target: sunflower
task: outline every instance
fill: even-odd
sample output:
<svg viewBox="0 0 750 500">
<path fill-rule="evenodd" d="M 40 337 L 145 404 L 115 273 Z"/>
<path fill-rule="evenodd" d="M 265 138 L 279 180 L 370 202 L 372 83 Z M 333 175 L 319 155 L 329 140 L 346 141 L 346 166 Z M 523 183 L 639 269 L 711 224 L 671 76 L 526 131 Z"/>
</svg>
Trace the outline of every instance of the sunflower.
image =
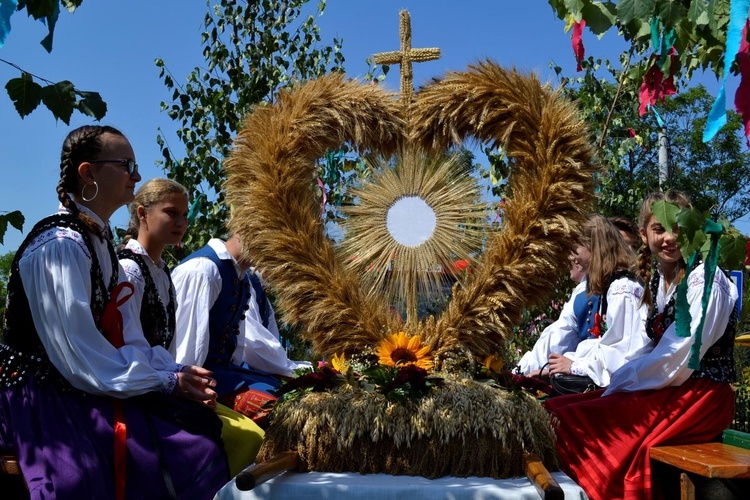
<svg viewBox="0 0 750 500">
<path fill-rule="evenodd" d="M 433 367 L 433 362 L 429 356 L 430 350 L 429 346 L 421 346 L 421 339 L 418 335 L 408 336 L 405 332 L 401 331 L 396 334 L 389 335 L 378 344 L 377 352 L 380 364 L 391 366 L 397 366 L 405 364 L 413 364 L 424 369 L 428 370 Z"/>
<path fill-rule="evenodd" d="M 492 354 L 494 355 L 487 356 L 481 364 L 490 372 L 499 373 L 503 366 L 504 362 L 502 358 L 496 354 Z"/>
<path fill-rule="evenodd" d="M 348 372 L 349 366 L 348 362 L 347 362 L 344 354 L 340 353 L 333 356 L 330 362 L 331 366 L 340 373 L 345 374 Z"/>
</svg>

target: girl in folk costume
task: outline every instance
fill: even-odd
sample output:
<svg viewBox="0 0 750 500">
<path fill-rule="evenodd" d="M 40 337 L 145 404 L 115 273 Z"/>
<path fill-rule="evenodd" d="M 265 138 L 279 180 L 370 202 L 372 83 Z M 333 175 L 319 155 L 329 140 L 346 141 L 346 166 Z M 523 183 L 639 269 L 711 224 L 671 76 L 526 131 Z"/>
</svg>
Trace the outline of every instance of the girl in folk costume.
<svg viewBox="0 0 750 500">
<path fill-rule="evenodd" d="M 216 402 L 209 371 L 200 367 L 178 365 L 162 346 L 152 347 L 146 341 L 132 301 L 127 300 L 133 285 L 127 284 L 110 239 L 107 220 L 121 206 L 133 200 L 133 190 L 140 177 L 132 148 L 122 133 L 112 127 L 88 126 L 71 131 L 63 145 L 58 196 L 61 204 L 58 213 L 38 223 L 20 246 L 12 265 L 0 353 L 0 447 L 17 455 L 31 498 L 211 498 L 228 478 L 226 457 L 219 441 L 194 429 L 190 431 L 171 420 L 159 409 L 180 406 L 194 408 L 196 415 L 214 415 L 205 405 Z"/>
<path fill-rule="evenodd" d="M 129 225 L 118 254 L 127 279 L 135 288 L 132 299 L 140 313 L 141 324 L 147 341 L 153 346 L 159 345 L 168 350 L 175 333 L 176 296 L 169 269 L 161 256 L 166 246 L 179 244 L 188 226 L 188 191 L 178 182 L 164 178 L 155 178 L 144 183 L 135 194 L 135 200 L 129 205 L 130 217 Z M 229 461 L 231 476 L 235 475 L 254 461 L 265 434 L 252 420 L 222 405 L 216 405 L 217 412 L 223 423 L 222 436 Z"/>
<path fill-rule="evenodd" d="M 588 314 L 593 307 L 598 307 L 599 296 L 586 294 L 586 275 L 589 266 L 590 252 L 584 247 L 579 245 L 569 256 L 569 275 L 571 280 L 577 284 L 571 293 L 570 297 L 563 307 L 558 318 L 543 330 L 531 350 L 525 353 L 518 362 L 515 371 L 520 374 L 531 377 L 548 376 L 549 357 L 551 353 L 564 353 L 575 349 L 580 341 L 590 337 L 589 329 L 593 326 L 593 318 Z"/>
<path fill-rule="evenodd" d="M 580 341 L 572 351 L 564 353 L 551 353 L 549 359 L 549 370 L 555 387 L 554 379 L 560 375 L 576 375 L 588 379 L 599 388 L 608 386 L 613 373 L 628 361 L 643 355 L 653 349 L 653 344 L 645 332 L 646 307 L 642 306 L 643 287 L 635 278 L 636 257 L 615 226 L 602 215 L 592 214 L 585 223 L 577 253 L 590 255 L 586 283 L 586 294 L 599 296 L 598 307 L 588 312 L 588 318 L 593 320 L 587 331 L 590 337 Z"/>
<path fill-rule="evenodd" d="M 570 258 L 571 266 L 570 277 L 580 283 L 574 290 L 570 300 L 565 305 L 559 319 L 545 330 L 532 351 L 524 356 L 519 364 L 521 370 L 536 367 L 529 372 L 530 376 L 555 374 L 576 375 L 587 378 L 588 382 L 581 387 L 595 385 L 606 386 L 612 373 L 625 362 L 649 349 L 652 343 L 645 333 L 645 309 L 640 305 L 643 288 L 635 279 L 636 258 L 614 225 L 601 215 L 591 214 L 584 226 L 579 244 Z M 601 301 L 602 294 L 607 296 Z"/>
<path fill-rule="evenodd" d="M 627 363 L 612 376 L 609 387 L 603 394 L 593 393 L 551 399 L 544 403 L 553 416 L 558 438 L 558 449 L 564 469 L 581 485 L 592 499 L 635 498 L 652 498 L 653 488 L 649 451 L 652 446 L 698 443 L 715 439 L 732 420 L 734 412 L 734 396 L 730 383 L 734 378 L 733 344 L 734 340 L 736 287 L 718 268 L 706 285 L 704 263 L 688 269 L 676 241 L 677 227 L 665 229 L 652 213 L 652 204 L 663 200 L 685 208 L 690 203 L 681 192 L 654 193 L 645 199 L 640 211 L 639 224 L 642 242 L 640 271 L 647 285 L 643 299 L 650 309 L 646 331 L 656 344 L 652 352 Z"/>
</svg>

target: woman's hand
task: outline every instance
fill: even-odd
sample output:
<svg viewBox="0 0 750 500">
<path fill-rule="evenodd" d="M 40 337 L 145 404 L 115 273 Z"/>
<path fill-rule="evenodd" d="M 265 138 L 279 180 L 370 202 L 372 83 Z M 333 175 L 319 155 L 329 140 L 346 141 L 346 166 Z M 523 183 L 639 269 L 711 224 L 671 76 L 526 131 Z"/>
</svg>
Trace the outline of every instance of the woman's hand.
<svg viewBox="0 0 750 500">
<path fill-rule="evenodd" d="M 570 374 L 570 367 L 572 364 L 572 360 L 563 356 L 558 354 L 552 353 L 549 358 L 549 370 L 550 376 L 557 373 L 566 374 Z"/>
<path fill-rule="evenodd" d="M 201 402 L 212 408 L 216 408 L 217 394 L 212 388 L 216 386 L 216 382 L 211 376 L 212 372 L 202 367 L 189 365 L 184 367 L 178 375 L 178 382 L 174 393 Z"/>
</svg>

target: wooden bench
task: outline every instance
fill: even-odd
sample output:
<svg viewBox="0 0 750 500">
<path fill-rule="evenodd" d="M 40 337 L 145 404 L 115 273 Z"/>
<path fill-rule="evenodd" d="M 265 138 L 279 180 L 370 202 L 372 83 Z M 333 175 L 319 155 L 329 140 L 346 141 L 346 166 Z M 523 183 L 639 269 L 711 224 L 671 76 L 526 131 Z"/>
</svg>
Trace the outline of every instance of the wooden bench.
<svg viewBox="0 0 750 500">
<path fill-rule="evenodd" d="M 722 443 L 710 443 L 674 446 L 666 446 L 654 447 L 649 450 L 651 459 L 673 466 L 681 471 L 680 479 L 681 499 L 686 500 L 695 500 L 695 486 L 687 473 L 691 473 L 708 478 L 727 479 L 743 479 L 750 478 L 750 450 Z"/>
<path fill-rule="evenodd" d="M 21 472 L 20 467 L 18 463 L 17 457 L 10 455 L 0 455 L 0 475 L 9 475 L 20 476 Z"/>
</svg>

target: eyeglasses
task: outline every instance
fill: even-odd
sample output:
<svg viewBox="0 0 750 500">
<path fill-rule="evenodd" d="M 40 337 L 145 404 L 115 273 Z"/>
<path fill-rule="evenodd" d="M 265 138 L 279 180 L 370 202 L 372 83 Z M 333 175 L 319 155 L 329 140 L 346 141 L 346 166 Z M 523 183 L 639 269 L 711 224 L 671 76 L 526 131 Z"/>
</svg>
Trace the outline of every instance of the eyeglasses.
<svg viewBox="0 0 750 500">
<path fill-rule="evenodd" d="M 102 159 L 98 160 L 91 160 L 87 163 L 112 163 L 117 164 L 126 168 L 129 175 L 133 175 L 138 172 L 139 168 L 137 163 L 132 160 L 122 159 L 115 159 L 111 160 L 107 159 Z"/>
</svg>

